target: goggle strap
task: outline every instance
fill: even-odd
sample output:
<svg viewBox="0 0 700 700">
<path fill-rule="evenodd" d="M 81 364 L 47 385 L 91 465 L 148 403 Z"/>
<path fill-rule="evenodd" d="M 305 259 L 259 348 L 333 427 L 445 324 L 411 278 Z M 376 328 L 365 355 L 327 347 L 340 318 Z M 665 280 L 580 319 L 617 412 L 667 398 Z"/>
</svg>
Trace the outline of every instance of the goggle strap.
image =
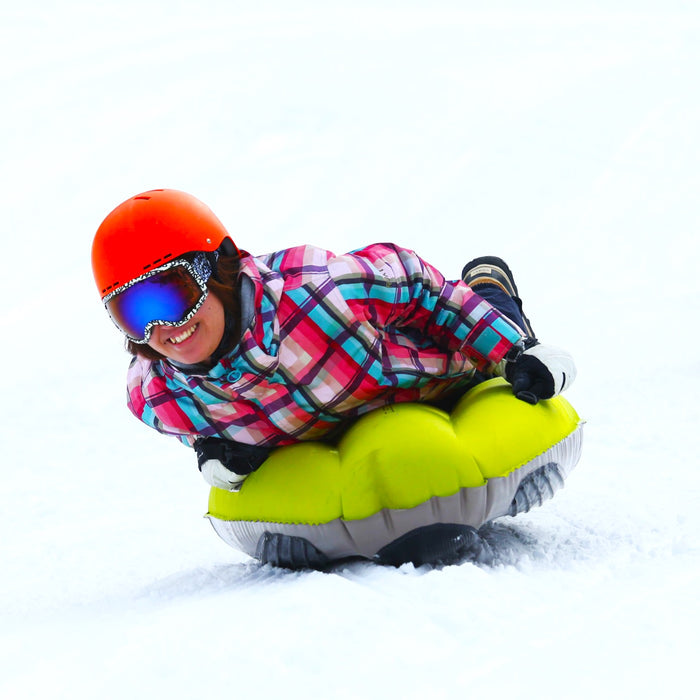
<svg viewBox="0 0 700 700">
<path fill-rule="evenodd" d="M 215 271 L 219 256 L 217 250 L 209 253 L 198 253 L 194 258 L 191 264 L 192 268 L 201 279 L 205 281 L 209 279 L 213 274 L 215 277 Z"/>
</svg>

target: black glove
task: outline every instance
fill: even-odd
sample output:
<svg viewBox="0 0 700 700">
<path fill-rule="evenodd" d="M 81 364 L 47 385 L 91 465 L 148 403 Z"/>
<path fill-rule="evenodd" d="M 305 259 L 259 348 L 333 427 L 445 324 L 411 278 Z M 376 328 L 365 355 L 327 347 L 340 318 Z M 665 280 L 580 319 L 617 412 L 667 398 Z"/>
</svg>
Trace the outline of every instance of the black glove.
<svg viewBox="0 0 700 700">
<path fill-rule="evenodd" d="M 535 405 L 539 400 L 552 398 L 570 386 L 576 375 L 576 368 L 572 358 L 566 351 L 548 345 L 536 344 L 518 353 L 516 350 L 515 356 L 505 360 L 497 367 L 496 373 L 504 377 L 512 385 L 513 391 L 517 398 Z"/>
<path fill-rule="evenodd" d="M 238 491 L 246 477 L 261 466 L 271 452 L 271 448 L 253 445 L 249 445 L 219 438 L 209 437 L 197 439 L 194 444 L 199 469 L 207 483 L 215 487 L 231 491 Z"/>
</svg>

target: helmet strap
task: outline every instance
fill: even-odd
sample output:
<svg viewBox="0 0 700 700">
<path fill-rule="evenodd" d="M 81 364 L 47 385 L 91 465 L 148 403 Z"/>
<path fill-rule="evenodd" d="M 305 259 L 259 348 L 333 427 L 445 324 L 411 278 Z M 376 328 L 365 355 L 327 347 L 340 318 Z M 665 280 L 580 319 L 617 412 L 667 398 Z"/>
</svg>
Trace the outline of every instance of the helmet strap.
<svg viewBox="0 0 700 700">
<path fill-rule="evenodd" d="M 227 237 L 228 238 L 224 238 L 217 251 L 222 255 L 227 256 L 234 256 L 239 257 L 239 252 L 237 248 L 231 239 Z"/>
<path fill-rule="evenodd" d="M 239 252 L 232 240 L 229 238 L 225 238 L 220 245 L 217 250 L 207 253 L 207 256 L 210 262 L 212 270 L 212 275 L 216 281 L 221 282 L 218 272 L 218 261 L 220 256 L 233 257 L 240 257 Z"/>
</svg>

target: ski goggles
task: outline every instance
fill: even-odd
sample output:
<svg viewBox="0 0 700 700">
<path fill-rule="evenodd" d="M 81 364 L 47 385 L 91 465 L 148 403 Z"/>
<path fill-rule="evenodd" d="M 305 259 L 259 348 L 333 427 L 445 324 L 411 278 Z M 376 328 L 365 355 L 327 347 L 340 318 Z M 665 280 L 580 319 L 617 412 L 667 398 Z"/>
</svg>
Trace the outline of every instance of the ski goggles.
<svg viewBox="0 0 700 700">
<path fill-rule="evenodd" d="M 197 253 L 191 263 L 183 258 L 172 261 L 142 275 L 105 297 L 104 304 L 113 322 L 128 339 L 138 344 L 145 344 L 149 341 L 153 326 L 160 325 L 176 327 L 183 325 L 193 317 L 206 299 L 208 291 L 206 283 L 212 273 L 211 265 L 205 253 Z"/>
</svg>

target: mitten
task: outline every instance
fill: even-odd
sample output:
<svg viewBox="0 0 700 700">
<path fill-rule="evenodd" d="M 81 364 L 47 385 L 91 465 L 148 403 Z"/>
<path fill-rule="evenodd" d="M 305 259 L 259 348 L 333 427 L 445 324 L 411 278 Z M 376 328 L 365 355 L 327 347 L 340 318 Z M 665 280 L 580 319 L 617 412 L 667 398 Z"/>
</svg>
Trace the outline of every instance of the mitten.
<svg viewBox="0 0 700 700">
<path fill-rule="evenodd" d="M 576 376 L 576 369 L 573 359 L 570 354 L 559 348 L 542 344 L 535 344 L 527 349 L 512 354 L 498 365 L 495 373 L 503 377 L 512 385 L 513 393 L 520 399 L 529 403 L 535 404 L 541 399 L 548 399 L 557 395 L 570 386 Z"/>
<path fill-rule="evenodd" d="M 238 491 L 249 474 L 258 469 L 267 458 L 272 449 L 260 446 L 244 444 L 218 438 L 209 437 L 197 439 L 194 444 L 199 468 L 206 482 L 214 487 L 230 491 Z"/>
</svg>

